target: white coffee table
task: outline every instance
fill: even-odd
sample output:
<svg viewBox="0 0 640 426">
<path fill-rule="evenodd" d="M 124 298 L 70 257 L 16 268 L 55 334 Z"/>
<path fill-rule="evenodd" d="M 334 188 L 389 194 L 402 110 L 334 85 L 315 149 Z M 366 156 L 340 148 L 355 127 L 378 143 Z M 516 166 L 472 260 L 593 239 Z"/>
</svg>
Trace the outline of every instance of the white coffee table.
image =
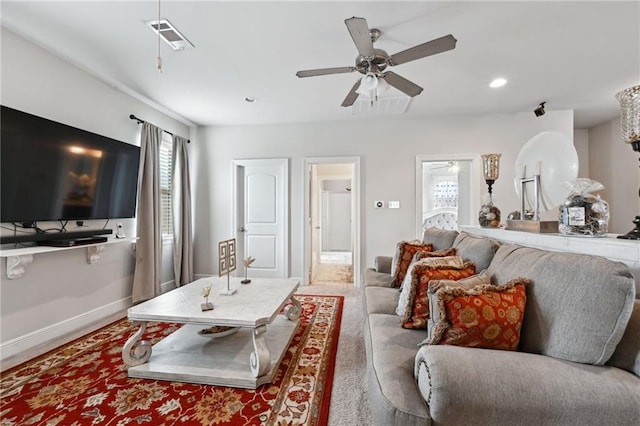
<svg viewBox="0 0 640 426">
<path fill-rule="evenodd" d="M 230 287 L 239 290 L 233 296 L 220 295 L 220 291 L 227 288 L 227 278 L 214 277 L 201 279 L 128 309 L 128 317 L 140 329 L 124 344 L 122 356 L 128 367 L 128 377 L 133 377 L 228 386 L 254 389 L 263 384 L 271 381 L 288 347 L 296 328 L 302 305 L 293 296 L 299 284 L 298 280 L 284 279 L 254 279 L 247 285 L 240 284 L 240 278 L 231 278 Z M 148 322 L 169 322 L 186 324 L 153 346 L 141 339 Z M 239 327 L 237 332 L 218 338 L 198 332 L 213 326 Z M 214 285 L 208 300 L 214 304 L 214 310 L 202 311 L 201 304 L 205 301 L 201 294 L 203 287 Z M 284 309 L 284 315 L 277 315 L 288 302 L 293 303 Z"/>
</svg>

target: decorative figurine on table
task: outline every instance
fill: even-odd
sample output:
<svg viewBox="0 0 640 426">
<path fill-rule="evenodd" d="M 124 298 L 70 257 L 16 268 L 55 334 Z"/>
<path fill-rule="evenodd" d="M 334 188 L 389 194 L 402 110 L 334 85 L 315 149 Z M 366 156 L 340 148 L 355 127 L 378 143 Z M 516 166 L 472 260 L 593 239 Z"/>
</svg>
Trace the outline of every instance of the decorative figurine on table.
<svg viewBox="0 0 640 426">
<path fill-rule="evenodd" d="M 488 187 L 488 196 L 481 207 L 479 214 L 479 224 L 483 227 L 498 227 L 500 223 L 500 210 L 493 204 L 492 195 L 492 186 L 499 177 L 499 161 L 502 154 L 494 153 L 482 155 L 483 167 L 483 175 Z"/>
<path fill-rule="evenodd" d="M 255 259 L 250 256 L 243 260 L 243 261 L 245 268 L 245 279 L 240 282 L 243 284 L 247 284 L 251 282 L 251 280 L 247 278 L 248 270 L 250 267 L 253 262 L 254 264 Z"/>
<path fill-rule="evenodd" d="M 220 295 L 232 295 L 236 293 L 238 289 L 230 289 L 230 273 L 236 269 L 236 239 L 230 239 L 219 242 L 219 276 L 227 275 L 227 289 L 220 291 Z"/>
<path fill-rule="evenodd" d="M 205 299 L 205 303 L 201 303 L 201 310 L 204 311 L 213 310 L 214 308 L 212 303 L 208 301 L 212 287 L 212 285 L 209 285 L 204 287 L 203 286 L 201 294 Z"/>
</svg>

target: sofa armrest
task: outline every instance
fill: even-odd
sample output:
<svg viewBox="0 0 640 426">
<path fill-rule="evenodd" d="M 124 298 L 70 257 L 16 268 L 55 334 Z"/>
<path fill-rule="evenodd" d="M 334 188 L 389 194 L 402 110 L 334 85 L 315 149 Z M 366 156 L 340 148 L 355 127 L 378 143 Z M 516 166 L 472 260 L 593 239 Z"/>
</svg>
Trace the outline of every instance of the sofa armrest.
<svg viewBox="0 0 640 426">
<path fill-rule="evenodd" d="M 390 274 L 391 272 L 392 261 L 392 257 L 388 256 L 377 256 L 375 259 L 374 268 L 377 272 Z"/>
<path fill-rule="evenodd" d="M 623 336 L 616 348 L 612 356 L 606 364 L 627 370 L 635 374 L 640 377 L 640 300 L 635 300 L 633 312 Z"/>
<path fill-rule="evenodd" d="M 415 358 L 415 373 L 419 391 L 427 403 L 434 424 L 459 425 L 524 425 L 528 424 L 567 425 L 590 425 L 607 424 L 615 417 L 616 424 L 635 425 L 640 415 L 640 380 L 633 374 L 618 368 L 580 364 L 541 355 L 518 352 L 443 346 L 421 346 Z"/>
</svg>

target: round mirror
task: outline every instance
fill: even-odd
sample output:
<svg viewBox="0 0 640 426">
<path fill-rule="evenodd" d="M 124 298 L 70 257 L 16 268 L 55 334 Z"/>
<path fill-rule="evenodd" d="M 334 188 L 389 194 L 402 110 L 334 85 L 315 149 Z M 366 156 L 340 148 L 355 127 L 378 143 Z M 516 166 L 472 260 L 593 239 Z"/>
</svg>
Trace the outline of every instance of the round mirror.
<svg viewBox="0 0 640 426">
<path fill-rule="evenodd" d="M 521 179 L 533 177 L 536 173 L 540 175 L 540 212 L 557 209 L 567 196 L 569 192 L 565 182 L 572 182 L 577 178 L 579 165 L 577 153 L 573 144 L 567 136 L 559 132 L 553 131 L 545 131 L 531 138 L 523 147 L 516 158 L 514 183 L 517 195 L 521 200 Z M 535 205 L 534 188 L 533 183 L 525 183 L 524 192 L 526 200 L 525 208 L 529 207 L 533 209 Z"/>
</svg>

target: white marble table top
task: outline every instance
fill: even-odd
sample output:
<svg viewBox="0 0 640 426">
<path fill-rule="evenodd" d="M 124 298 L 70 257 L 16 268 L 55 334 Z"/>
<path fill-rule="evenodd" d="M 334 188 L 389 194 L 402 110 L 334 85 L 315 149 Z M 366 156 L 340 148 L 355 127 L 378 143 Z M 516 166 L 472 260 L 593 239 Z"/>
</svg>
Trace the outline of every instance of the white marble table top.
<svg viewBox="0 0 640 426">
<path fill-rule="evenodd" d="M 135 321 L 156 321 L 255 328 L 262 325 L 271 323 L 285 304 L 291 297 L 298 287 L 299 281 L 292 279 L 266 279 L 252 278 L 252 282 L 246 285 L 240 283 L 241 277 L 230 277 L 230 288 L 238 291 L 233 295 L 220 295 L 220 291 L 227 289 L 227 277 L 209 277 L 203 278 L 168 292 L 128 309 L 128 319 Z M 201 293 L 203 288 L 209 285 L 213 285 L 209 300 L 214 306 L 214 310 L 202 311 L 200 305 L 205 301 Z"/>
</svg>

